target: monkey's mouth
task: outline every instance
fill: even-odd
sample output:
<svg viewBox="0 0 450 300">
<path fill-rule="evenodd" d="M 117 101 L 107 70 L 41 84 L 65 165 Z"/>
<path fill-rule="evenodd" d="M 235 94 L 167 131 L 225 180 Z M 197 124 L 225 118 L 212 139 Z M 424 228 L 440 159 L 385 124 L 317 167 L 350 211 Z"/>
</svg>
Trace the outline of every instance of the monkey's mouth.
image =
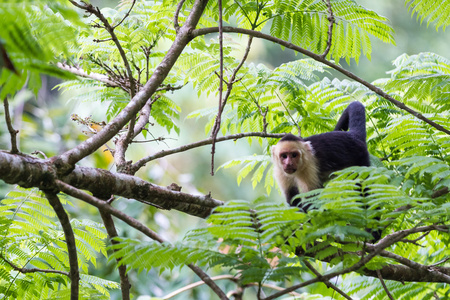
<svg viewBox="0 0 450 300">
<path fill-rule="evenodd" d="M 285 171 L 287 174 L 291 174 L 295 173 L 297 169 L 295 168 L 286 168 Z"/>
</svg>

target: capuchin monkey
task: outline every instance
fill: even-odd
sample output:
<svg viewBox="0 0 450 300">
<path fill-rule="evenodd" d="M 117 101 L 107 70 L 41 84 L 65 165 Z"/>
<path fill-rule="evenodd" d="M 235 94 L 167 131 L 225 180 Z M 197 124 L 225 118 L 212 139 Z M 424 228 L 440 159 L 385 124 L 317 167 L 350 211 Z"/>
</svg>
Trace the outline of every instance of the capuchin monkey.
<svg viewBox="0 0 450 300">
<path fill-rule="evenodd" d="M 281 189 L 285 195 L 287 203 L 293 206 L 298 206 L 306 212 L 308 209 L 309 205 L 303 205 L 299 200 L 291 203 L 292 198 L 301 192 L 307 192 L 322 187 L 322 185 L 328 178 L 331 173 L 351 166 L 370 166 L 369 154 L 367 149 L 366 138 L 366 131 L 365 108 L 360 102 L 355 101 L 349 104 L 344 111 L 337 124 L 334 131 L 303 138 L 290 134 L 286 134 L 276 145 L 272 147 L 272 156 L 274 167 L 274 175 Z"/>
</svg>

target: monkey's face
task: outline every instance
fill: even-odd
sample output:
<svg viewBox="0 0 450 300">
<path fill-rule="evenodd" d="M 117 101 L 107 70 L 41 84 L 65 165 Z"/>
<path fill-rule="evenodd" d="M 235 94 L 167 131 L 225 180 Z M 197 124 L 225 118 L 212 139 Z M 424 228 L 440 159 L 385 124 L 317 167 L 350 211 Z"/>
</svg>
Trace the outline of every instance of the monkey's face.
<svg viewBox="0 0 450 300">
<path fill-rule="evenodd" d="M 272 150 L 273 160 L 277 167 L 283 170 L 287 174 L 291 175 L 303 169 L 305 163 L 305 159 L 307 159 L 307 153 L 312 155 L 313 151 L 309 142 L 297 141 L 280 141 L 277 145 L 273 146 Z"/>
<path fill-rule="evenodd" d="M 301 152 L 298 150 L 295 150 L 291 151 L 284 151 L 279 154 L 279 160 L 285 173 L 290 174 L 294 174 L 297 170 L 299 167 L 301 163 Z"/>
</svg>

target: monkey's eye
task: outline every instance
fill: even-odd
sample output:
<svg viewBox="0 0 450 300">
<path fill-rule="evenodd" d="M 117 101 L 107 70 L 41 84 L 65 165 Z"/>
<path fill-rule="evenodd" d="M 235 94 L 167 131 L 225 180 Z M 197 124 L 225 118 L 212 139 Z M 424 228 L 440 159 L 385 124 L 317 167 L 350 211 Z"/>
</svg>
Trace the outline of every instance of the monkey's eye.
<svg viewBox="0 0 450 300">
<path fill-rule="evenodd" d="M 282 154 L 279 156 L 283 159 L 286 159 L 287 158 L 287 154 Z"/>
<path fill-rule="evenodd" d="M 298 153 L 292 153 L 292 157 L 295 158 L 298 156 Z"/>
</svg>

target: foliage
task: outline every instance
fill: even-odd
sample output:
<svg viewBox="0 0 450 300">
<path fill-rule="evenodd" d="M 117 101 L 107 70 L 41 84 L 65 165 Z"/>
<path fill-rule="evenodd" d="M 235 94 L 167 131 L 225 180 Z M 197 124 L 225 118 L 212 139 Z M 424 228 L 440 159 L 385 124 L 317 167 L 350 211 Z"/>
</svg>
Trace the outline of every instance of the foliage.
<svg viewBox="0 0 450 300">
<path fill-rule="evenodd" d="M 218 207 L 215 211 L 207 220 L 210 226 L 190 231 L 185 238 L 185 243 L 176 245 L 165 245 L 161 246 L 155 242 L 145 243 L 135 240 L 121 240 L 121 243 L 113 247 L 121 250 L 116 252 L 113 256 L 123 258 L 122 262 L 132 267 L 140 270 L 147 269 L 157 266 L 170 269 L 189 263 L 194 263 L 211 268 L 218 265 L 236 271 L 238 280 L 245 284 L 256 282 L 260 284 L 269 281 L 282 281 L 291 276 L 299 276 L 302 267 L 294 265 L 298 260 L 287 257 L 276 247 L 280 232 L 287 231 L 291 228 L 298 228 L 300 224 L 306 221 L 306 216 L 295 209 L 288 208 L 283 205 L 263 204 L 256 205 L 253 210 L 247 201 L 229 201 L 226 206 Z M 135 260 L 138 253 L 139 259 Z"/>
<path fill-rule="evenodd" d="M 225 30 L 242 28 L 259 37 L 267 31 L 274 42 L 282 40 L 315 54 L 272 67 L 245 61 L 248 49 L 254 47 L 254 41 L 225 32 L 223 48 L 217 37 L 188 36 L 189 43 L 182 53 L 172 53 L 169 49 L 181 34 L 177 26 L 185 24 L 195 1 L 181 1 L 176 25 L 174 19 L 178 1 L 121 1 L 116 8 L 92 9 L 85 17 L 66 1 L 7 1 L 0 2 L 0 49 L 2 56 L 0 75 L 0 99 L 13 99 L 24 86 L 36 95 L 41 87 L 41 75 L 51 75 L 65 80 L 59 86 L 63 96 L 74 102 L 100 103 L 108 122 L 113 122 L 127 113 L 137 97 L 147 91 L 149 80 L 160 73 L 169 55 L 177 55 L 175 64 L 152 94 L 138 113 L 129 117 L 127 125 L 115 129 L 113 143 L 130 136 L 143 115 L 145 123 L 128 142 L 124 152 L 142 130 L 142 137 L 163 140 L 165 135 L 184 133 L 178 119 L 185 113 L 189 118 L 206 119 L 205 133 L 210 134 L 220 118 L 222 135 L 256 132 L 267 135 L 288 132 L 307 136 L 333 130 L 336 121 L 350 101 L 359 101 L 366 104 L 368 143 L 373 162 L 371 167 L 353 167 L 335 173 L 323 188 L 297 196 L 314 207 L 306 213 L 267 201 L 230 201 L 214 210 L 202 228 L 190 230 L 183 241 L 177 243 L 146 241 L 123 234 L 115 240 L 108 258 L 139 272 L 153 270 L 170 271 L 188 264 L 195 264 L 214 272 L 229 273 L 242 289 L 255 284 L 261 299 L 261 290 L 271 295 L 270 285 L 287 286 L 317 280 L 299 290 L 310 295 L 330 296 L 328 274 L 340 278 L 334 285 L 349 295 L 362 298 L 385 299 L 387 290 L 397 299 L 448 298 L 448 282 L 404 282 L 386 279 L 386 288 L 369 273 L 387 266 L 423 267 L 432 273 L 436 266 L 449 267 L 448 233 L 450 201 L 450 136 L 431 122 L 450 129 L 450 63 L 449 59 L 430 52 L 398 56 L 388 77 L 379 79 L 372 84 L 346 73 L 352 80 L 335 78 L 332 69 L 340 71 L 339 61 L 358 62 L 362 56 L 371 57 L 372 48 L 371 37 L 395 46 L 394 31 L 387 19 L 351 0 L 222 1 Z M 46 199 L 35 190 L 13 190 L 2 200 L 0 208 L 0 294 L 5 298 L 36 299 L 69 298 L 70 290 L 68 251 L 63 231 Z M 81 272 L 81 299 L 107 299 L 118 284 L 92 275 L 89 268 L 97 268 L 98 258 L 107 257 L 104 227 L 91 220 L 71 218 Z M 260 154 L 235 158 L 221 166 L 225 168 L 241 166 L 236 176 L 238 184 L 249 175 L 254 188 L 263 183 L 268 196 L 275 187 L 270 162 L 270 148 L 277 140 L 259 136 Z M 450 1 L 413 0 L 404 2 L 418 19 L 445 29 L 449 23 Z M 199 97 L 226 97 L 223 113 L 217 118 L 218 107 L 203 107 L 196 111 L 176 101 L 171 92 L 182 89 L 191 84 Z M 218 24 L 218 2 L 209 1 L 197 27 L 205 30 Z M 134 145 L 142 157 L 155 151 L 140 144 Z M 104 122 L 92 120 L 84 124 L 101 126 L 95 133 L 104 133 Z M 116 167 L 120 173 L 132 164 L 123 155 L 124 164 Z M 387 238 L 376 244 L 371 235 L 379 232 Z M 396 100 L 417 112 L 411 114 L 391 100 Z M 223 55 L 224 77 L 219 79 L 221 51 Z M 15 68 L 4 67 L 5 57 L 11 58 Z M 390 240 L 409 230 L 409 234 L 388 244 Z M 71 200 L 62 197 L 65 206 L 70 212 Z M 373 253 L 363 266 L 351 269 Z M 433 228 L 424 232 L 412 230 L 428 227 Z M 332 38 L 329 44 L 329 31 L 332 27 Z M 219 94 L 221 79 L 224 91 Z M 394 99 L 381 95 L 384 91 Z M 138 174 L 152 173 L 146 169 Z M 377 253 L 369 249 L 378 246 Z"/>
<path fill-rule="evenodd" d="M 69 271 L 67 248 L 61 227 L 57 221 L 54 211 L 45 198 L 34 190 L 18 189 L 9 193 L 1 202 L 0 210 L 1 236 L 1 255 L 0 264 L 1 282 L 0 287 L 2 296 L 20 299 L 56 299 L 70 293 L 69 276 L 51 272 L 47 274 L 38 270 Z M 83 273 L 81 277 L 81 299 L 109 299 L 109 290 L 118 288 L 117 283 L 88 275 L 89 266 L 97 267 L 97 259 L 99 255 L 106 256 L 105 241 L 106 236 L 103 226 L 90 220 L 82 220 L 72 219 L 71 224 L 75 233 L 79 262 L 79 266 Z M 23 268 L 30 271 L 25 273 L 19 272 L 18 268 Z M 69 201 L 65 199 L 64 204 L 71 205 Z"/>
</svg>

